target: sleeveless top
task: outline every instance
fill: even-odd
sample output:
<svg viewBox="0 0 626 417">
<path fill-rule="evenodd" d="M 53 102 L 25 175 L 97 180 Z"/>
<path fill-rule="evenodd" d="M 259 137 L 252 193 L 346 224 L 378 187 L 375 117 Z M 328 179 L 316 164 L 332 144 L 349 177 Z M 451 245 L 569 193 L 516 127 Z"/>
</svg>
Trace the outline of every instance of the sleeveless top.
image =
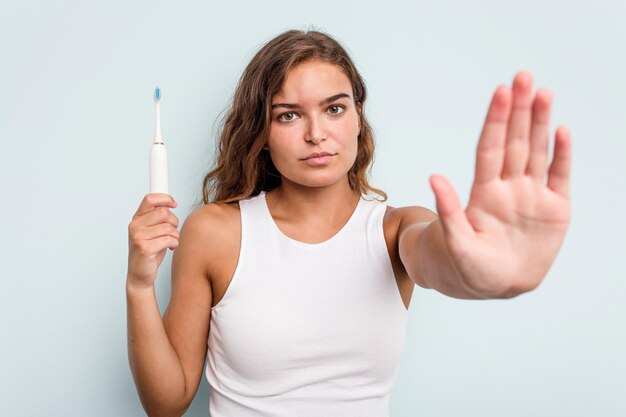
<svg viewBox="0 0 626 417">
<path fill-rule="evenodd" d="M 389 399 L 405 344 L 407 313 L 396 282 L 383 232 L 383 221 L 386 205 L 363 193 L 349 220 L 338 233 L 324 242 L 311 244 L 292 239 L 282 233 L 274 221 L 265 200 L 265 191 L 239 202 L 242 232 L 238 264 L 224 296 L 211 310 L 206 375 L 210 388 L 209 410 L 212 417 L 389 417 Z"/>
</svg>

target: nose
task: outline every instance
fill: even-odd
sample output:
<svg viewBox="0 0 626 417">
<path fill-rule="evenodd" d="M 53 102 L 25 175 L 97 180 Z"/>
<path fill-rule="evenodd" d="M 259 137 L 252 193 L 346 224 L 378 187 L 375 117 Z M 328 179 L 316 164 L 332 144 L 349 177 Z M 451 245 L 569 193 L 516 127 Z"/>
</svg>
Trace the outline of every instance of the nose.
<svg viewBox="0 0 626 417">
<path fill-rule="evenodd" d="M 305 140 L 317 144 L 324 140 L 326 140 L 327 136 L 326 130 L 322 120 L 316 116 L 311 116 L 309 120 L 305 134 Z"/>
</svg>

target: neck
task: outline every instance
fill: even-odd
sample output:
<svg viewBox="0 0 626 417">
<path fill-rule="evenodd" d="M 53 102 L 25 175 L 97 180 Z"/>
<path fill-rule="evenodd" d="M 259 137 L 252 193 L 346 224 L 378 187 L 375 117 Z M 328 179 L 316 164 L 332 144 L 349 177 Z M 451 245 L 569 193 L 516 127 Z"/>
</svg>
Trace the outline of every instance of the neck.
<svg viewBox="0 0 626 417">
<path fill-rule="evenodd" d="M 274 190 L 266 193 L 266 199 L 271 210 L 273 217 L 289 222 L 300 222 L 304 221 L 316 224 L 325 225 L 341 222 L 353 212 L 362 193 L 351 190 L 346 176 L 343 180 L 327 187 L 307 187 L 290 182 L 284 179 L 280 186 Z"/>
</svg>

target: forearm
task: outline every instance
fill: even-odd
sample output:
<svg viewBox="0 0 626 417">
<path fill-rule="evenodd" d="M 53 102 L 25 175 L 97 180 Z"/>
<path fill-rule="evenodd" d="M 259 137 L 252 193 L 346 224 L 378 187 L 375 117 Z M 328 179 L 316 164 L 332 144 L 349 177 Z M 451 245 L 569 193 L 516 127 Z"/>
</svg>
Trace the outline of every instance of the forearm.
<svg viewBox="0 0 626 417">
<path fill-rule="evenodd" d="M 154 292 L 154 288 L 140 289 L 126 285 L 127 307 L 128 354 L 131 371 L 143 406 L 149 416 L 180 416 L 184 413 L 185 383 L 183 370 L 179 359 L 169 340 L 163 324 Z"/>
<path fill-rule="evenodd" d="M 409 264 L 414 266 L 409 272 L 415 274 L 414 281 L 422 283 L 427 288 L 431 288 L 451 297 L 462 299 L 479 299 L 506 298 L 510 295 L 501 289 L 491 288 L 480 288 L 468 284 L 468 280 L 460 273 L 454 261 L 444 240 L 442 225 L 438 219 L 427 225 L 423 224 L 424 230 L 419 234 L 412 234 L 420 238 L 415 242 L 406 242 L 402 245 L 400 254 L 404 264 Z"/>
</svg>

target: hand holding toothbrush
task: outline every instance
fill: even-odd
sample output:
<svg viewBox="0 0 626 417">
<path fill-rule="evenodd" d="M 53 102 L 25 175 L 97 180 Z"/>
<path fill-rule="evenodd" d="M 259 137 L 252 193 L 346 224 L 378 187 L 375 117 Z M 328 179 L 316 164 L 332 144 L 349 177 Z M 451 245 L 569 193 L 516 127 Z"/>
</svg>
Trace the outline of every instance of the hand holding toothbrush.
<svg viewBox="0 0 626 417">
<path fill-rule="evenodd" d="M 129 233 L 129 251 L 127 284 L 139 288 L 151 288 L 156 280 L 159 267 L 166 253 L 168 246 L 172 251 L 178 246 L 179 232 L 177 228 L 179 223 L 178 219 L 167 207 L 177 207 L 176 201 L 168 194 L 168 177 L 166 148 L 161 136 L 160 121 L 160 91 L 158 87 L 155 92 L 156 130 L 155 139 L 150 150 L 150 193 L 145 196 L 128 227 Z"/>
<path fill-rule="evenodd" d="M 150 193 L 145 196 L 128 227 L 129 235 L 129 252 L 127 278 L 127 285 L 143 288 L 149 288 L 153 286 L 158 274 L 158 269 L 168 249 L 174 250 L 179 244 L 178 218 L 170 211 L 168 207 L 174 208 L 178 205 L 170 195 L 159 193 Z"/>
</svg>

